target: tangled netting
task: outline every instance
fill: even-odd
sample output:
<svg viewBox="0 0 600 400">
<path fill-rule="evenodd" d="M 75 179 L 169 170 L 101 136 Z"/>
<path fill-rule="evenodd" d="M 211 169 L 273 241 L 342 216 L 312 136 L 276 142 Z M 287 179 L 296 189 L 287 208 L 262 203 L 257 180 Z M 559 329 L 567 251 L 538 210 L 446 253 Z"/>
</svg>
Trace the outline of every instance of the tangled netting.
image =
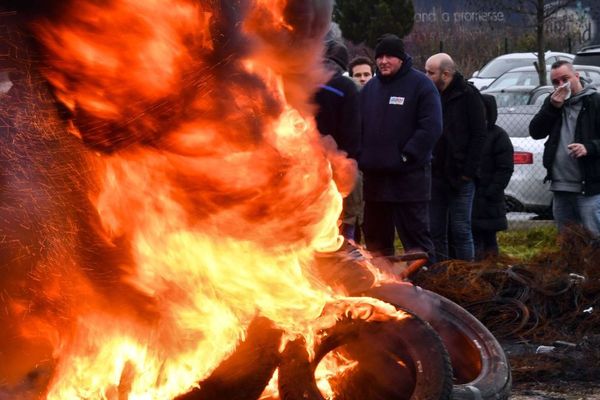
<svg viewBox="0 0 600 400">
<path fill-rule="evenodd" d="M 451 299 L 467 309 L 487 326 L 495 336 L 505 344 L 511 360 L 516 378 L 534 375 L 538 377 L 540 372 L 561 371 L 562 377 L 570 371 L 578 378 L 597 374 L 600 363 L 600 240 L 573 226 L 567 233 L 558 237 L 559 250 L 539 255 L 526 263 L 503 256 L 474 263 L 453 260 L 436 265 L 415 277 L 417 284 Z M 586 364 L 597 365 L 592 369 L 586 368 Z M 550 346 L 540 348 L 541 344 Z M 564 370 L 570 366 L 578 367 Z"/>
</svg>

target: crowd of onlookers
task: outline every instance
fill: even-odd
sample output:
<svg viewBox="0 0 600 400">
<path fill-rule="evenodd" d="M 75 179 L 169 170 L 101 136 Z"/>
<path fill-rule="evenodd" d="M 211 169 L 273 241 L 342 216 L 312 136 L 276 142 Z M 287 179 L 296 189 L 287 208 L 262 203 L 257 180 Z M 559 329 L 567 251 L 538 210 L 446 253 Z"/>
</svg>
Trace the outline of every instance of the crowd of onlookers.
<svg viewBox="0 0 600 400">
<path fill-rule="evenodd" d="M 380 38 L 374 50 L 374 61 L 362 55 L 350 60 L 347 49 L 340 40 L 327 40 L 324 62 L 332 77 L 316 93 L 318 109 L 316 120 L 319 133 L 333 137 L 341 149 L 358 162 L 359 172 L 354 190 L 344 200 L 341 233 L 348 239 L 364 243 L 369 251 L 384 256 L 394 255 L 396 233 L 405 252 L 427 252 L 430 264 L 449 259 L 474 260 L 498 254 L 497 232 L 508 228 L 504 192 L 513 172 L 513 148 L 507 133 L 496 125 L 497 108 L 494 96 L 483 95 L 462 76 L 450 55 L 441 52 L 428 58 L 423 71 L 416 69 L 400 38 L 390 33 Z M 531 123 L 530 132 L 534 139 L 548 138 L 543 159 L 553 193 L 553 212 L 560 231 L 571 223 L 581 224 L 596 236 L 600 233 L 600 104 L 600 95 L 591 87 L 584 87 L 570 62 L 560 60 L 551 66 L 551 79 L 555 89 Z"/>
</svg>

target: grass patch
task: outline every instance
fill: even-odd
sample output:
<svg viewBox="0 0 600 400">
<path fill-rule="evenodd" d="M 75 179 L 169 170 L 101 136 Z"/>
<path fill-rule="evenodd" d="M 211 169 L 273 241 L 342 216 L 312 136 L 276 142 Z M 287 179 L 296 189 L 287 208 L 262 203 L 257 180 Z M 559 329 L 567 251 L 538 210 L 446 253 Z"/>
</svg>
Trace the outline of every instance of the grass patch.
<svg viewBox="0 0 600 400">
<path fill-rule="evenodd" d="M 557 237 L 558 233 L 555 224 L 550 225 L 538 226 L 525 228 L 513 229 L 498 232 L 497 237 L 500 253 L 525 262 L 529 261 L 540 254 L 557 251 L 559 247 L 557 243 Z M 400 254 L 404 251 L 400 240 L 396 237 L 394 244 L 396 252 Z"/>
<path fill-rule="evenodd" d="M 524 261 L 527 261 L 542 253 L 558 251 L 557 236 L 557 228 L 552 224 L 551 226 L 542 226 L 523 229 L 515 229 L 499 232 L 497 236 L 500 250 L 501 253 Z"/>
</svg>

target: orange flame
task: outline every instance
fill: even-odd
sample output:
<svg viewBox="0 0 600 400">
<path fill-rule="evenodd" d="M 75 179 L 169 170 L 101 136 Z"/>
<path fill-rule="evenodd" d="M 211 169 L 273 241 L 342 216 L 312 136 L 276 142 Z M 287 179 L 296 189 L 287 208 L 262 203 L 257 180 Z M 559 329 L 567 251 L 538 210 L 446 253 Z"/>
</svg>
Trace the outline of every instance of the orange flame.
<svg viewBox="0 0 600 400">
<path fill-rule="evenodd" d="M 99 219 L 89 224 L 101 244 L 93 265 L 102 264 L 101 275 L 119 283 L 102 288 L 91 276 L 78 272 L 96 268 L 85 263 L 63 268 L 74 273 L 69 282 L 47 279 L 45 293 L 60 296 L 61 291 L 71 295 L 64 320 L 45 321 L 56 328 L 57 338 L 53 340 L 56 365 L 46 398 L 167 399 L 187 391 L 212 372 L 237 347 L 253 317 L 266 316 L 290 337 L 304 335 L 310 345 L 325 305 L 341 296 L 312 277 L 311 266 L 315 252 L 332 251 L 341 245 L 337 227 L 342 202 L 340 192 L 347 192 L 353 181 L 356 166 L 317 134 L 310 97 L 325 75 L 320 66 L 321 41 L 330 20 L 331 2 L 260 0 L 208 7 L 208 2 L 189 0 L 74 1 L 58 19 L 36 19 L 32 26 L 44 49 L 45 74 L 59 100 L 71 111 L 71 129 L 88 147 L 99 151 L 92 163 L 100 188 L 90 193 Z"/>
</svg>

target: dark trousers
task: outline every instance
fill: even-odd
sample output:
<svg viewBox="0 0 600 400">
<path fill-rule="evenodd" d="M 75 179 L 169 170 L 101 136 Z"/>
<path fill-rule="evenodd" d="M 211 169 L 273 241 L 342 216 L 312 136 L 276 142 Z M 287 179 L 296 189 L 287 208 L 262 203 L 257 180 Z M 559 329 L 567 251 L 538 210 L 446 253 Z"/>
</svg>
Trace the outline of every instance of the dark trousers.
<svg viewBox="0 0 600 400">
<path fill-rule="evenodd" d="M 497 240 L 497 232 L 492 230 L 473 230 L 473 238 L 475 250 L 475 260 L 482 260 L 489 256 L 496 256 L 499 254 L 499 250 Z"/>
<path fill-rule="evenodd" d="M 450 256 L 448 238 L 450 232 L 452 252 L 453 258 L 469 261 L 474 260 L 474 249 L 471 225 L 471 216 L 475 187 L 472 181 L 460 183 L 459 187 L 453 188 L 444 180 L 434 177 L 432 181 L 432 194 L 430 214 L 430 227 L 436 254 L 436 262 L 447 260 Z"/>
<path fill-rule="evenodd" d="M 431 259 L 434 253 L 434 249 L 429 230 L 429 213 L 428 202 L 376 202 L 366 201 L 365 204 L 363 229 L 366 247 L 369 251 L 379 255 L 394 255 L 394 245 L 395 233 L 397 232 L 405 251 L 416 250 L 427 252 Z"/>
</svg>

